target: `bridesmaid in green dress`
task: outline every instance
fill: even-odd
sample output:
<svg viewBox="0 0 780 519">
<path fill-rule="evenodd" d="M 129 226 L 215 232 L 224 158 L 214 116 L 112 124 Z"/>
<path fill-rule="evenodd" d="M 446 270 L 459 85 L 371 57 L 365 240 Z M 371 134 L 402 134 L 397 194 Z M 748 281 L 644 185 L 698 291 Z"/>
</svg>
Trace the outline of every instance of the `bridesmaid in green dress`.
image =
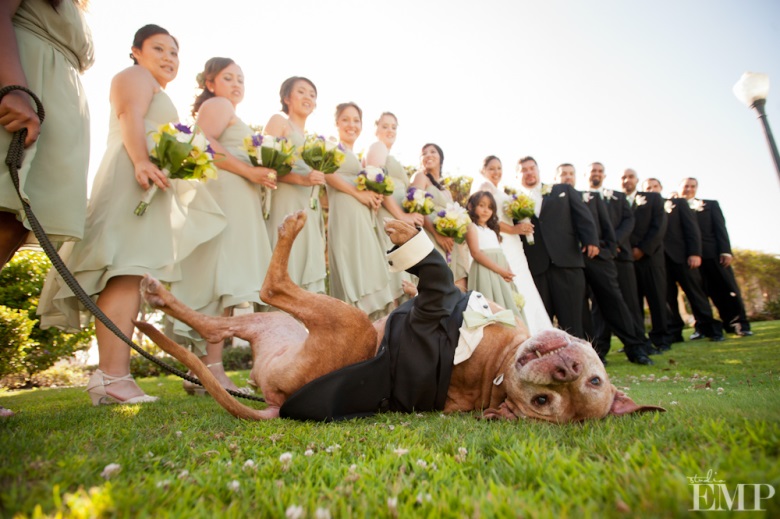
<svg viewBox="0 0 780 519">
<path fill-rule="evenodd" d="M 373 320 L 383 317 L 393 309 L 393 296 L 382 243 L 379 236 L 383 228 L 375 216 L 382 203 L 383 195 L 367 190 L 358 190 L 356 179 L 362 168 L 359 160 L 353 150 L 354 144 L 362 130 L 362 110 L 354 103 L 341 103 L 336 110 L 336 125 L 341 145 L 345 151 L 345 161 L 336 173 L 326 176 L 328 199 L 328 255 L 329 259 L 331 295 L 364 311 Z"/>
<path fill-rule="evenodd" d="M 179 62 L 177 42 L 164 28 L 148 24 L 137 32 L 133 43 L 131 57 L 136 64 L 118 73 L 112 80 L 110 98 L 112 110 L 107 148 L 95 179 L 89 204 L 83 240 L 70 247 L 71 241 L 62 248 L 68 266 L 86 292 L 97 299 L 97 306 L 130 338 L 135 330 L 132 320 L 137 317 L 140 307 L 140 280 L 147 273 L 165 282 L 180 280 L 180 261 L 200 245 L 222 232 L 226 223 L 219 208 L 201 184 L 183 180 L 170 180 L 150 161 L 151 133 L 163 124 L 178 120 L 177 111 L 163 88 L 177 76 Z M 137 386 L 130 373 L 130 348 L 103 325 L 99 321 L 96 325 L 100 367 L 90 379 L 87 388 L 94 405 L 117 403 L 130 404 L 155 401 Z M 58 276 L 50 272 L 39 307 L 43 325 L 79 328 L 81 307 L 75 297 Z M 153 183 L 160 188 L 143 216 L 135 216 L 134 210 L 144 193 Z"/>
<path fill-rule="evenodd" d="M 92 37 L 84 18 L 85 0 L 3 0 L 0 7 L 0 86 L 13 85 L 26 86 L 40 98 L 46 110 L 45 124 L 41 127 L 30 97 L 22 91 L 11 91 L 0 100 L 0 124 L 6 131 L 0 131 L 0 156 L 6 157 L 12 134 L 24 127 L 28 130 L 24 160 L 18 172 L 21 193 L 28 200 L 49 237 L 54 241 L 76 241 L 82 238 L 87 201 L 87 178 L 89 154 L 89 110 L 78 75 L 92 66 L 94 58 Z M 30 226 L 25 218 L 7 166 L 3 161 L 0 165 L 0 269 L 28 239 Z"/>
<path fill-rule="evenodd" d="M 322 172 L 310 169 L 300 158 L 290 173 L 279 178 L 277 190 L 273 192 L 269 219 L 266 223 L 272 248 L 277 244 L 277 229 L 287 215 L 303 209 L 307 212 L 307 222 L 293 244 L 288 265 L 289 274 L 293 282 L 307 291 L 318 293 L 326 293 L 325 282 L 326 275 L 324 230 L 320 203 L 314 210 L 309 206 L 313 186 L 325 185 L 325 176 Z M 280 98 L 284 115 L 274 114 L 264 128 L 264 132 L 275 137 L 285 137 L 297 146 L 303 146 L 306 121 L 316 107 L 317 91 L 315 85 L 306 78 L 294 76 L 285 80 L 280 89 Z"/>
<path fill-rule="evenodd" d="M 435 212 L 444 209 L 448 203 L 453 203 L 451 192 L 442 183 L 443 150 L 437 145 L 430 143 L 423 146 L 421 160 L 421 170 L 415 173 L 411 180 L 411 186 L 423 189 L 432 195 L 435 208 Z M 468 250 L 465 244 L 456 244 L 452 238 L 444 236 L 435 231 L 433 223 L 433 214 L 425 217 L 424 228 L 433 242 L 435 247 L 445 258 L 449 257 L 448 262 L 453 273 L 455 284 L 463 291 L 467 290 L 466 280 L 469 264 Z"/>
<path fill-rule="evenodd" d="M 378 212 L 378 221 L 382 223 L 384 218 L 393 218 L 401 220 L 416 226 L 422 227 L 424 222 L 424 216 L 416 213 L 405 213 L 402 204 L 409 186 L 409 179 L 404 168 L 396 158 L 389 153 L 396 140 L 398 123 L 396 116 L 390 112 L 383 112 L 375 123 L 377 141 L 370 146 L 365 157 L 366 165 L 384 168 L 388 175 L 394 180 L 395 188 L 392 196 L 385 196 Z M 390 283 L 393 296 L 397 305 L 405 300 L 404 282 L 412 283 L 411 276 L 405 272 L 390 273 Z M 379 233 L 385 251 L 394 248 L 386 233 Z"/>
<path fill-rule="evenodd" d="M 197 125 L 208 139 L 218 158 L 218 179 L 207 182 L 204 186 L 220 207 L 227 220 L 227 226 L 219 237 L 204 244 L 181 263 L 182 279 L 171 284 L 171 292 L 189 306 L 207 315 L 229 315 L 234 306 L 248 304 L 262 305 L 259 293 L 271 258 L 271 247 L 262 213 L 261 200 L 261 186 L 274 190 L 276 173 L 269 168 L 252 166 L 247 152 L 244 147 L 244 139 L 254 133 L 236 114 L 236 106 L 244 99 L 245 89 L 243 70 L 230 58 L 214 57 L 207 61 L 203 70 L 198 76 L 198 85 L 201 90 L 194 102 L 192 112 Z M 223 341 L 207 344 L 194 330 L 177 320 L 173 320 L 173 334 L 177 342 L 190 345 L 226 389 L 237 390 L 236 385 L 226 376 L 222 362 Z M 188 394 L 206 393 L 202 387 L 184 380 L 183 385 Z"/>
</svg>

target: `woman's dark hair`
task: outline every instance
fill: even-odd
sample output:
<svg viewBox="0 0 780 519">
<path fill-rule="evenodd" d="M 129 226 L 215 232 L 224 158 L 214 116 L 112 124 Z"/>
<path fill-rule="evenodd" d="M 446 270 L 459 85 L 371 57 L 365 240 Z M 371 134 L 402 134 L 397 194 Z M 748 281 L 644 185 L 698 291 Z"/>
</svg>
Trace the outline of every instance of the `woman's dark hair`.
<svg viewBox="0 0 780 519">
<path fill-rule="evenodd" d="M 205 63 L 203 71 L 197 74 L 196 78 L 199 88 L 203 90 L 197 95 L 193 104 L 191 114 L 195 116 L 204 102 L 209 99 L 216 96 L 213 92 L 208 89 L 207 82 L 214 81 L 222 70 L 235 63 L 235 61 L 229 58 L 219 57 L 215 57 L 210 59 Z"/>
<path fill-rule="evenodd" d="M 482 170 L 486 169 L 489 164 L 492 160 L 498 160 L 500 164 L 502 162 L 501 161 L 497 156 L 493 155 L 488 155 L 490 156 L 485 157 L 483 161 L 483 163 Z"/>
<path fill-rule="evenodd" d="M 285 98 L 290 96 L 296 82 L 301 81 L 307 82 L 314 90 L 316 95 L 318 93 L 316 87 L 312 81 L 305 77 L 298 76 L 294 76 L 285 80 L 282 84 L 280 90 L 280 100 L 282 107 L 282 112 L 289 115 L 289 108 L 285 102 Z"/>
<path fill-rule="evenodd" d="M 169 33 L 166 29 L 154 24 L 147 24 L 136 31 L 133 41 L 132 47 L 140 50 L 143 46 L 143 43 L 149 38 L 155 35 L 160 34 L 171 36 L 178 49 L 178 40 Z M 139 64 L 131 52 L 130 57 L 133 61 L 135 65 Z"/>
<path fill-rule="evenodd" d="M 436 144 L 432 143 L 426 143 L 421 150 L 422 154 L 427 147 L 434 147 L 437 151 L 440 157 L 440 174 L 442 173 L 442 169 L 443 165 L 444 155 L 441 147 Z M 434 179 L 431 174 L 426 171 L 425 173 L 428 178 L 436 188 L 440 190 L 444 190 L 444 186 Z"/>
<path fill-rule="evenodd" d="M 398 119 L 394 113 L 387 111 L 381 114 L 375 122 L 375 126 L 379 126 L 378 125 L 381 119 L 385 116 L 389 116 L 395 119 L 397 125 L 398 123 Z"/>
<path fill-rule="evenodd" d="M 360 107 L 356 103 L 352 102 L 344 102 L 346 103 L 341 103 L 336 107 L 335 114 L 335 120 L 337 121 L 340 116 L 347 108 L 351 107 L 355 108 L 359 115 L 359 118 L 362 124 L 362 111 Z"/>
<path fill-rule="evenodd" d="M 473 222 L 478 225 L 479 218 L 476 213 L 476 209 L 483 197 L 486 198 L 490 201 L 490 209 L 492 210 L 492 214 L 486 224 L 487 227 L 495 232 L 500 243 L 502 240 L 500 233 L 500 229 L 497 211 L 497 206 L 494 196 L 488 191 L 478 191 L 472 195 L 468 200 L 467 205 L 468 214 Z"/>
</svg>

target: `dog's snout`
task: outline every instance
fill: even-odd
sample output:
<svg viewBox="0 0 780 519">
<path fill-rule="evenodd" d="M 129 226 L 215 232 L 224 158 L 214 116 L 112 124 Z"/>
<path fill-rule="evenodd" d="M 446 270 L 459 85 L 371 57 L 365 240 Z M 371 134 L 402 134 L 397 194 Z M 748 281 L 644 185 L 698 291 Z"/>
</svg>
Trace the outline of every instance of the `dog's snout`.
<svg viewBox="0 0 780 519">
<path fill-rule="evenodd" d="M 576 380 L 581 375 L 582 369 L 581 364 L 576 361 L 571 361 L 565 358 L 560 358 L 556 363 L 552 372 L 553 379 L 558 382 L 570 382 Z"/>
</svg>

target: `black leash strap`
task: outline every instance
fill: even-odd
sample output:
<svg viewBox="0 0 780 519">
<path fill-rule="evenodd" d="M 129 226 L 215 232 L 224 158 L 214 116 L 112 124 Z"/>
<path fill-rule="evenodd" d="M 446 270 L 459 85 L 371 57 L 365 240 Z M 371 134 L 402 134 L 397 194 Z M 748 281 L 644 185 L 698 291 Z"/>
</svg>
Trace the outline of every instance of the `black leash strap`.
<svg viewBox="0 0 780 519">
<path fill-rule="evenodd" d="M 21 195 L 18 171 L 22 164 L 24 153 L 24 144 L 28 129 L 24 128 L 13 134 L 5 162 L 9 169 L 10 174 L 22 206 L 33 232 L 43 249 L 66 284 L 82 304 L 104 325 L 129 346 L 145 358 L 167 371 L 193 383 L 202 385 L 199 380 L 172 366 L 145 351 L 124 334 L 100 309 L 78 283 L 61 258 L 28 204 Z M 39 119 L 42 124 L 45 116 L 45 112 L 42 104 L 38 97 L 30 90 L 21 86 L 12 85 L 0 88 L 0 99 L 13 90 L 19 90 L 28 94 L 35 102 Z M 233 396 L 262 402 L 266 402 L 263 398 L 252 395 L 248 395 L 232 390 L 226 390 Z"/>
</svg>

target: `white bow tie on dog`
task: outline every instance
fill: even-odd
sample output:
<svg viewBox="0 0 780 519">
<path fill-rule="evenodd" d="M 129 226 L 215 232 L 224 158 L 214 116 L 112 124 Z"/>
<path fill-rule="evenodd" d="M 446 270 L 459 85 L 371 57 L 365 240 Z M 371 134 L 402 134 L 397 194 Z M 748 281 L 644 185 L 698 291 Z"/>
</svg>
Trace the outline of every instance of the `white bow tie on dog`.
<svg viewBox="0 0 780 519">
<path fill-rule="evenodd" d="M 463 322 L 459 330 L 460 334 L 458 345 L 454 354 L 454 366 L 470 358 L 482 339 L 484 327 L 493 323 L 499 323 L 507 326 L 514 327 L 516 323 L 513 312 L 509 310 L 503 310 L 493 314 L 486 298 L 480 293 L 475 291 L 471 293 L 466 310 L 463 313 Z"/>
</svg>

